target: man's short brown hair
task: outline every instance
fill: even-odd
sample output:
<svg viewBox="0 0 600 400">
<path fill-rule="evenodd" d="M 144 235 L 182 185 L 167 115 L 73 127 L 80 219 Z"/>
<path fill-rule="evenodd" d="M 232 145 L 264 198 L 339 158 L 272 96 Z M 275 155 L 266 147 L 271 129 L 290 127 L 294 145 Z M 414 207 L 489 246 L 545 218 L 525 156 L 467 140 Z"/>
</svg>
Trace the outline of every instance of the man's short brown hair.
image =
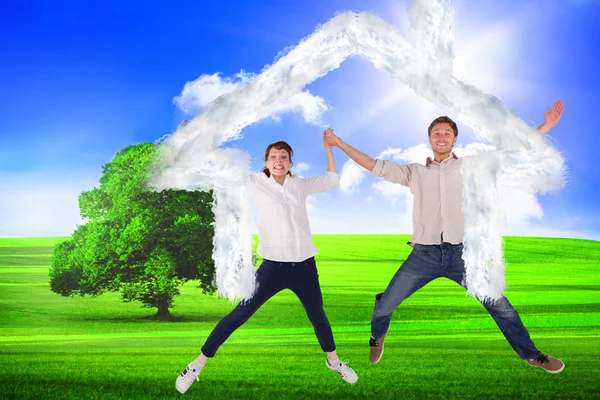
<svg viewBox="0 0 600 400">
<path fill-rule="evenodd" d="M 458 128 L 456 124 L 453 120 L 446 116 L 440 116 L 432 121 L 428 129 L 428 135 L 430 135 L 432 130 L 434 126 L 440 123 L 448 123 L 451 127 L 454 133 L 454 137 L 458 136 Z"/>
</svg>

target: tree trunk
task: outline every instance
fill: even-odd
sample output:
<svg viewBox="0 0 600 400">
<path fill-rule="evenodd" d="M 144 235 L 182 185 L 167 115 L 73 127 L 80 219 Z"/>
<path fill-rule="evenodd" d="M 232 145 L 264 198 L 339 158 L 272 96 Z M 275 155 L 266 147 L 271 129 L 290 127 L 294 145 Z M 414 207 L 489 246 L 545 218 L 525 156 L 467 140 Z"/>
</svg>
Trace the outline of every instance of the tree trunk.
<svg viewBox="0 0 600 400">
<path fill-rule="evenodd" d="M 161 302 L 157 304 L 158 309 L 157 316 L 160 317 L 166 317 L 170 316 L 170 312 L 168 306 L 168 304 L 165 300 L 165 302 Z"/>
</svg>

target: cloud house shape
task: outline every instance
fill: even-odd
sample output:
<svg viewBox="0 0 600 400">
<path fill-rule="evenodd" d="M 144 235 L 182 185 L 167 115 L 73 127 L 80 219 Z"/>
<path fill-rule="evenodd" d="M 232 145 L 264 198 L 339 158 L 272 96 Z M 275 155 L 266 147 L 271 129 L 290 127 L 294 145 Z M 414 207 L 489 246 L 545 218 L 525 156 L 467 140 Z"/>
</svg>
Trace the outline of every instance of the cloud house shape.
<svg viewBox="0 0 600 400">
<path fill-rule="evenodd" d="M 216 269 L 216 283 L 219 294 L 232 300 L 250 298 L 255 289 L 248 197 L 244 184 L 249 172 L 249 156 L 245 151 L 220 147 L 223 143 L 240 138 L 242 129 L 269 116 L 271 111 L 315 80 L 338 68 L 346 58 L 356 55 L 368 58 L 377 69 L 385 71 L 411 88 L 415 93 L 442 108 L 455 118 L 473 129 L 477 136 L 490 142 L 498 149 L 464 160 L 462 170 L 464 183 L 463 208 L 465 219 L 464 257 L 466 269 L 465 283 L 470 294 L 481 300 L 494 300 L 502 297 L 505 287 L 502 232 L 504 220 L 500 204 L 499 190 L 507 185 L 531 192 L 545 192 L 561 188 L 564 184 L 564 159 L 551 143 L 508 109 L 496 98 L 455 78 L 452 73 L 453 43 L 451 32 L 453 10 L 445 0 L 415 0 L 410 7 L 410 29 L 407 38 L 378 16 L 371 13 L 344 12 L 327 21 L 248 83 L 219 98 L 188 124 L 162 140 L 162 169 L 151 179 L 155 189 L 213 190 L 215 199 L 213 210 L 215 214 L 214 257 Z"/>
</svg>

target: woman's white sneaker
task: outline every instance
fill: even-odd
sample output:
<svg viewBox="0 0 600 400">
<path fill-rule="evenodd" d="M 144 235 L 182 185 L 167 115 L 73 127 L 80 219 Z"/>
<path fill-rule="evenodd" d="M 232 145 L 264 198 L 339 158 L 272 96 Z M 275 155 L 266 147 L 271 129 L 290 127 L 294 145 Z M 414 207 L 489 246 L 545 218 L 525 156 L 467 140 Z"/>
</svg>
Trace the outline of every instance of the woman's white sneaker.
<svg viewBox="0 0 600 400">
<path fill-rule="evenodd" d="M 199 380 L 198 377 L 204 365 L 200 364 L 195 360 L 189 364 L 178 377 L 176 381 L 176 388 L 182 395 L 186 392 L 195 380 Z"/>
<path fill-rule="evenodd" d="M 342 378 L 347 382 L 353 384 L 358 380 L 358 376 L 352 368 L 345 363 L 339 360 L 333 361 L 331 363 L 328 357 L 326 360 L 326 366 L 331 369 L 339 373 Z"/>
</svg>

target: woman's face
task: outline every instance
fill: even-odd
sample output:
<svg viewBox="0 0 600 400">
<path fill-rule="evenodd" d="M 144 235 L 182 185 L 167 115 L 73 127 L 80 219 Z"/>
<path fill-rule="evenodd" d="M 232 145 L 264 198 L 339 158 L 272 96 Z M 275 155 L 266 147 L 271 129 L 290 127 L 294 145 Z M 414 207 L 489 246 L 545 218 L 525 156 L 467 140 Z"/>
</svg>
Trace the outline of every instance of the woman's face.
<svg viewBox="0 0 600 400">
<path fill-rule="evenodd" d="M 291 166 L 291 162 L 287 151 L 283 149 L 280 150 L 273 147 L 270 150 L 266 162 L 266 166 L 271 174 L 271 175 L 276 176 L 285 176 L 289 170 Z"/>
</svg>

